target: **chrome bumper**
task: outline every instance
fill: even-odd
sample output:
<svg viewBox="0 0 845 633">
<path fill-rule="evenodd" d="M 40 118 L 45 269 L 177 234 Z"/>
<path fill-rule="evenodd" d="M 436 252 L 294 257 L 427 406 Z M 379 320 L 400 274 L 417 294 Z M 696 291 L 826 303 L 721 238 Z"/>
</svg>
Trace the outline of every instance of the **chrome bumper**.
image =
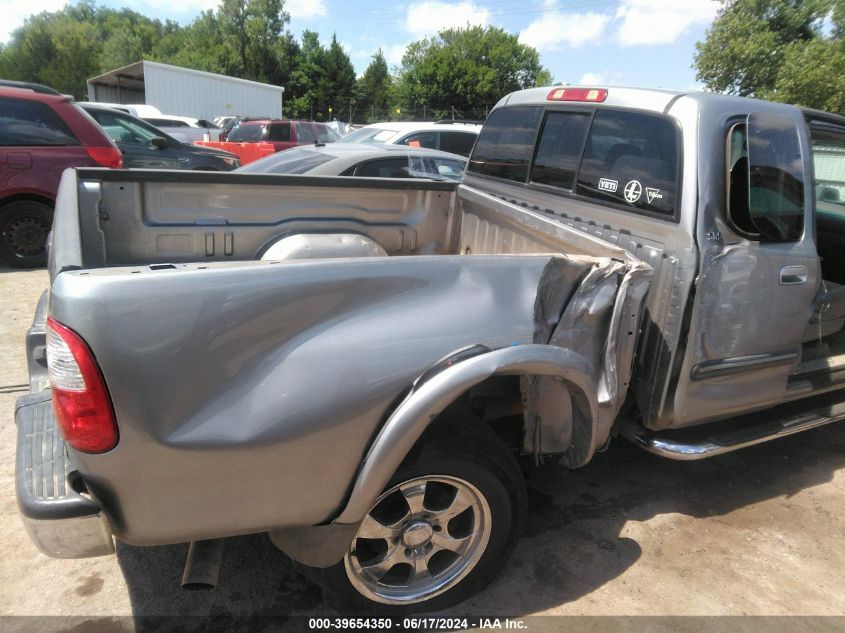
<svg viewBox="0 0 845 633">
<path fill-rule="evenodd" d="M 15 416 L 17 429 L 16 492 L 20 512 L 28 535 L 41 552 L 54 558 L 81 558 L 111 554 L 115 551 L 110 522 L 100 506 L 91 499 L 80 494 L 70 486 L 68 478 L 72 471 L 63 440 L 54 422 L 49 390 L 33 394 L 29 394 L 17 399 Z"/>
</svg>

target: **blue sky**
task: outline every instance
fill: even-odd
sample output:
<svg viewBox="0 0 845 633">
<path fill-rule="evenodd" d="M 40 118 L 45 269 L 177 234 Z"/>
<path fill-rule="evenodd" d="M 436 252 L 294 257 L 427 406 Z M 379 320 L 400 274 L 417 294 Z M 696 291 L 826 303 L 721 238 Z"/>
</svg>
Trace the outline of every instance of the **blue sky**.
<svg viewBox="0 0 845 633">
<path fill-rule="evenodd" d="M 445 27 L 474 24 L 499 26 L 512 33 L 518 33 L 521 41 L 538 49 L 543 64 L 550 69 L 556 80 L 566 83 L 587 83 L 689 89 L 697 86 L 692 65 L 696 42 L 702 39 L 718 8 L 715 0 L 464 0 L 450 2 L 439 0 L 373 0 L 355 5 L 345 0 L 287 0 L 286 7 L 291 16 L 290 29 L 297 34 L 306 29 L 317 30 L 325 43 L 335 33 L 348 52 L 359 74 L 363 72 L 376 48 L 382 48 L 391 65 L 399 65 L 405 45 Z M 187 24 L 200 10 L 216 7 L 218 0 L 104 0 L 107 6 L 128 6 L 151 17 L 168 18 Z M 0 27 L 0 41 L 4 39 L 29 13 L 60 8 L 64 0 L 32 0 L 26 4 L 15 0 L 1 0 L 5 24 Z"/>
</svg>

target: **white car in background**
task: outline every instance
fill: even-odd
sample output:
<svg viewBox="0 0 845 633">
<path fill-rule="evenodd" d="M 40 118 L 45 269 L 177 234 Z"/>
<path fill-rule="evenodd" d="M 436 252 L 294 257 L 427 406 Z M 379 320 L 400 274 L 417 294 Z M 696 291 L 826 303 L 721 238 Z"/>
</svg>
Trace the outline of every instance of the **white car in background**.
<svg viewBox="0 0 845 633">
<path fill-rule="evenodd" d="M 182 116 L 159 114 L 154 115 L 143 115 L 139 117 L 148 123 L 164 131 L 175 138 L 184 142 L 191 143 L 204 140 L 218 141 L 221 129 L 214 123 L 203 119 Z"/>
<path fill-rule="evenodd" d="M 317 176 L 343 176 L 397 178 L 417 178 L 459 181 L 462 177 L 467 161 L 465 157 L 436 150 L 395 145 L 361 144 L 337 143 L 304 145 L 279 152 L 245 165 L 235 172 L 239 173 L 284 174 L 305 174 Z"/>
<path fill-rule="evenodd" d="M 118 110 L 131 115 L 137 118 L 157 117 L 162 115 L 159 109 L 152 105 L 140 104 L 121 104 L 106 102 L 75 102 L 80 106 L 104 106 Z"/>
<path fill-rule="evenodd" d="M 448 120 L 433 122 L 388 122 L 373 124 L 360 128 L 341 138 L 337 143 L 390 144 L 398 144 L 439 150 L 468 157 L 482 126 L 478 123 Z"/>
</svg>

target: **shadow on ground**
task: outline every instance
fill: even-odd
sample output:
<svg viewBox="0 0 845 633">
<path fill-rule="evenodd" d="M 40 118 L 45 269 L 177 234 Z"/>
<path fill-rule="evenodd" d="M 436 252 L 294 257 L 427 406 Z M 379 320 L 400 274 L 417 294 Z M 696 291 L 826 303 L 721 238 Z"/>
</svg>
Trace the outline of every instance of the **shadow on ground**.
<svg viewBox="0 0 845 633">
<path fill-rule="evenodd" d="M 653 456 L 620 441 L 582 470 L 572 471 L 550 464 L 529 471 L 529 517 L 526 533 L 515 554 L 490 588 L 460 607 L 461 613 L 518 616 L 552 608 L 583 597 L 618 576 L 637 562 L 642 552 L 636 541 L 619 536 L 626 521 L 643 521 L 662 513 L 676 513 L 698 518 L 721 516 L 755 503 L 784 496 L 830 481 L 834 473 L 845 466 L 845 425 L 838 424 L 701 462 L 676 462 Z M 219 587 L 212 592 L 187 592 L 179 589 L 187 545 L 143 548 L 120 545 L 117 557 L 128 584 L 134 615 L 261 616 L 326 615 L 319 589 L 297 573 L 288 559 L 275 549 L 265 534 L 227 539 Z M 553 538 L 554 551 L 542 545 Z"/>
</svg>

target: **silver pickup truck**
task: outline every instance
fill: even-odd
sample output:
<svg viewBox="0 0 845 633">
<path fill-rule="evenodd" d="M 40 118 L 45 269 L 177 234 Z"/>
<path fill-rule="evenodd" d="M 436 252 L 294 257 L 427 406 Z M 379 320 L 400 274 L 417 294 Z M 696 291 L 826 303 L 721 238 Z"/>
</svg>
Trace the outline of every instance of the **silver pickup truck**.
<svg viewBox="0 0 845 633">
<path fill-rule="evenodd" d="M 191 542 L 183 583 L 190 587 L 214 585 L 224 536 L 262 532 L 323 586 L 326 598 L 341 608 L 380 612 L 445 608 L 483 587 L 512 549 L 529 509 L 518 459 L 554 459 L 578 469 L 618 436 L 665 457 L 687 460 L 704 458 L 845 418 L 845 118 L 779 104 L 713 95 L 629 89 L 557 87 L 516 92 L 502 99 L 483 126 L 462 184 L 405 180 L 77 169 L 64 174 L 48 253 L 50 280 L 27 338 L 32 391 L 17 402 L 17 494 L 26 529 L 43 553 L 61 558 L 112 554 L 115 540 L 141 545 Z"/>
</svg>

